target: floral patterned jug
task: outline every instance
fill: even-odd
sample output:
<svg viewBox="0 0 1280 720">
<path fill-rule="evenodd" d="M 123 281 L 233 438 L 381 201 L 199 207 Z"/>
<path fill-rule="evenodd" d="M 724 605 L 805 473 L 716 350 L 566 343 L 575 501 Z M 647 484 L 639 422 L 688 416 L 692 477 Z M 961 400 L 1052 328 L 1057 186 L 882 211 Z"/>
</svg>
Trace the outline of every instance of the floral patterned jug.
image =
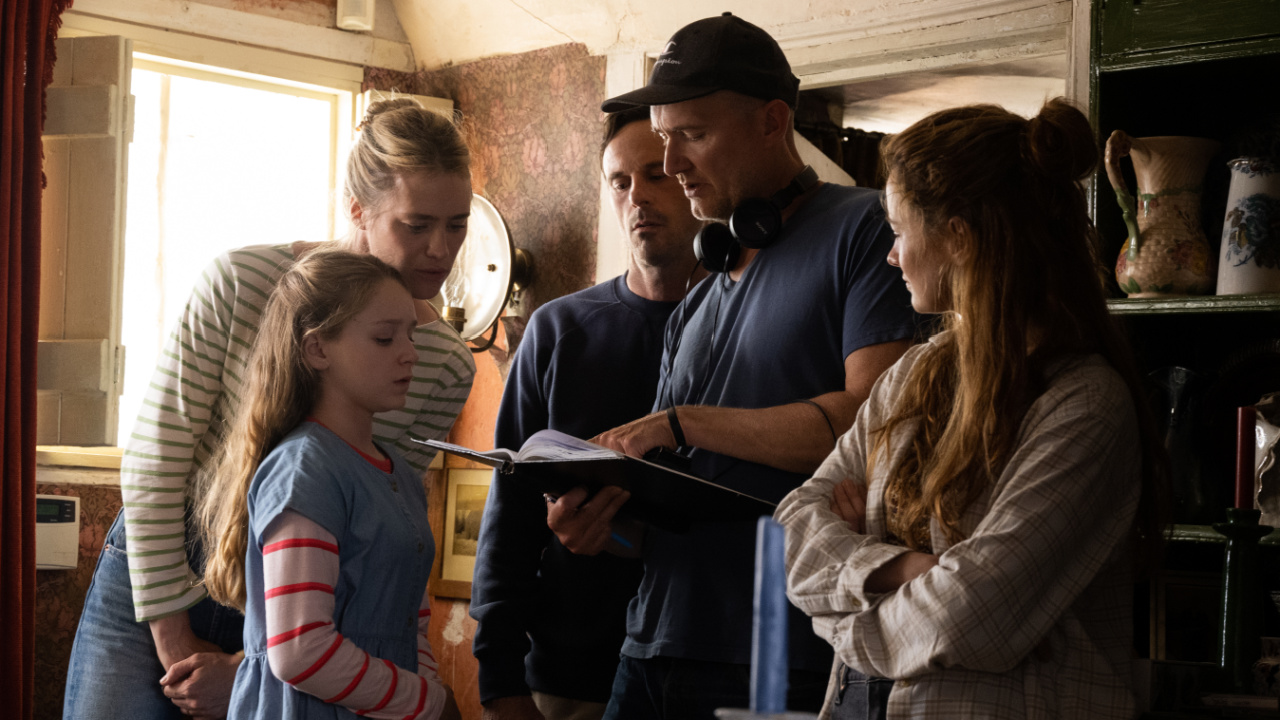
<svg viewBox="0 0 1280 720">
<path fill-rule="evenodd" d="M 1269 159 L 1257 157 L 1241 157 L 1230 162 L 1232 176 L 1223 233 L 1219 267 L 1217 293 L 1221 295 L 1245 293 L 1280 293 L 1280 165 Z"/>
<path fill-rule="evenodd" d="M 1105 167 L 1120 204 L 1129 233 L 1116 264 L 1116 277 L 1120 287 L 1130 298 L 1213 293 L 1216 276 L 1217 256 L 1201 228 L 1200 213 L 1202 183 L 1208 164 L 1221 144 L 1211 139 L 1177 136 L 1132 138 L 1117 129 L 1107 141 Z M 1120 160 L 1127 156 L 1132 158 L 1138 186 L 1138 198 L 1136 203 L 1121 173 Z"/>
</svg>

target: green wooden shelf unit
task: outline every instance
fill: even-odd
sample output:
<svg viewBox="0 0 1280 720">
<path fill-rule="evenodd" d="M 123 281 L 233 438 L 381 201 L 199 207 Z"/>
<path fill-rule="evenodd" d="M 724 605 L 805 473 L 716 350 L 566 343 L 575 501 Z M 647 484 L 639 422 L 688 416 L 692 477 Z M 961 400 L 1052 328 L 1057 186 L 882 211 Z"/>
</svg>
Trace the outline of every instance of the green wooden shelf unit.
<svg viewBox="0 0 1280 720">
<path fill-rule="evenodd" d="M 1116 315 L 1201 314 L 1210 313 L 1271 312 L 1280 311 L 1280 294 L 1258 294 L 1254 295 L 1199 296 L 1112 299 L 1107 302 L 1111 314 Z"/>
<path fill-rule="evenodd" d="M 1210 525 L 1198 525 L 1178 524 L 1171 527 L 1168 540 L 1172 542 L 1184 542 L 1224 544 L 1227 538 L 1218 532 Z M 1280 546 L 1280 529 L 1276 529 L 1260 540 L 1259 544 L 1265 546 Z"/>
<path fill-rule="evenodd" d="M 1280 83 L 1280 0 L 1091 0 L 1089 114 L 1100 147 L 1115 129 L 1136 137 L 1179 135 L 1214 138 L 1223 144 L 1204 179 L 1201 226 L 1215 254 L 1219 251 L 1230 176 L 1227 162 L 1242 155 L 1280 153 Z M 1123 321 L 1144 372 L 1175 366 L 1191 369 L 1202 378 L 1223 377 L 1236 356 L 1280 339 L 1280 294 L 1108 300 L 1109 311 Z M 1150 614 L 1134 618 L 1138 645 L 1149 643 L 1151 657 L 1156 660 L 1207 661 L 1218 649 L 1212 632 L 1195 633 L 1221 618 L 1219 590 L 1226 539 L 1209 525 L 1179 524 L 1172 526 L 1165 561 L 1149 585 Z M 1108 178 L 1100 171 L 1091 181 L 1090 205 L 1099 238 L 1100 258 L 1113 264 L 1128 233 Z M 1193 445 L 1200 471 L 1194 476 L 1204 492 L 1228 486 L 1220 466 L 1231 463 L 1233 448 L 1221 448 L 1201 431 Z M 1273 559 L 1280 545 L 1279 529 L 1261 540 L 1263 556 Z M 1220 408 L 1201 409 L 1213 429 L 1231 421 Z M 1202 513 L 1174 519 L 1185 523 L 1206 521 Z M 1279 572 L 1267 577 L 1267 589 L 1278 589 Z M 1131 188 L 1137 185 L 1130 169 L 1124 169 Z M 1182 717 L 1174 712 L 1146 717 Z"/>
<path fill-rule="evenodd" d="M 1280 0 L 1093 0 L 1090 66 L 1090 116 L 1100 144 L 1115 130 L 1123 130 L 1131 136 L 1186 135 L 1218 139 L 1224 145 L 1205 179 L 1203 227 L 1216 254 L 1221 236 L 1229 174 L 1226 163 L 1241 154 L 1255 154 L 1251 140 L 1256 139 L 1258 121 L 1280 115 L 1280 94 L 1275 90 L 1280 72 Z M 1127 234 L 1112 188 L 1102 172 L 1095 176 L 1091 201 L 1101 239 L 1100 256 L 1113 263 Z M 1138 305 L 1113 307 L 1116 312 L 1143 314 L 1155 312 L 1212 312 L 1245 309 L 1227 302 L 1226 306 L 1217 305 L 1137 310 Z"/>
<path fill-rule="evenodd" d="M 1199 61 L 1252 56 L 1280 51 L 1280 3 L 1276 0 L 1100 0 L 1095 0 L 1096 25 L 1095 66 L 1104 69 L 1114 69 L 1177 65 Z"/>
</svg>

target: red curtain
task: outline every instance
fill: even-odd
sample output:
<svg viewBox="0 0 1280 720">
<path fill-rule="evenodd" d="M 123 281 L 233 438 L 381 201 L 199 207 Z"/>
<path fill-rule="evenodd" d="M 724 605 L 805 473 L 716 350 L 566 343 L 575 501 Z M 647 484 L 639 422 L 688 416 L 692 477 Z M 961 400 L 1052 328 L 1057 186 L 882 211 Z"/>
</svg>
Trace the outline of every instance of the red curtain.
<svg viewBox="0 0 1280 720">
<path fill-rule="evenodd" d="M 4 283 L 0 291 L 0 401 L 3 414 L 0 441 L 4 466 L 0 470 L 0 716 L 22 720 L 31 719 L 34 705 L 35 493 L 35 383 L 38 318 L 41 201 L 43 185 L 41 132 L 43 124 L 45 91 L 52 74 L 54 43 L 59 16 L 71 0 L 0 0 L 0 57 L 5 71 L 0 81 L 0 274 Z"/>
</svg>

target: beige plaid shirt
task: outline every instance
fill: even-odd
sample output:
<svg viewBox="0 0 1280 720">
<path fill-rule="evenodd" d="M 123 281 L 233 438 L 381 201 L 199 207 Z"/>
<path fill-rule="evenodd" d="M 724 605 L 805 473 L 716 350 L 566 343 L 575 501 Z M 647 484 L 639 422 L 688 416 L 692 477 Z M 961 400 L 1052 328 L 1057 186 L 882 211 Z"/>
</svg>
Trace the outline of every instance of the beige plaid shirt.
<svg viewBox="0 0 1280 720">
<path fill-rule="evenodd" d="M 1022 424 L 1013 456 L 995 484 L 966 511 L 961 524 L 967 540 L 950 545 L 934 520 L 930 534 L 940 565 L 889 594 L 866 593 L 866 576 L 908 549 L 885 543 L 884 464 L 868 479 L 865 460 L 872 445 L 868 430 L 882 426 L 913 364 L 932 344 L 916 346 L 881 377 L 855 423 L 811 479 L 784 499 L 774 516 L 786 528 L 788 594 L 793 603 L 813 618 L 814 631 L 832 644 L 837 660 L 866 674 L 894 679 L 888 718 L 1089 718 L 1132 718 L 1135 714 L 1130 672 L 1132 649 L 1132 588 L 1129 539 L 1140 492 L 1140 453 L 1136 420 L 1128 388 L 1116 372 L 1097 355 L 1059 363 L 1047 390 L 1031 406 Z M 847 476 L 869 483 L 866 535 L 856 534 L 828 508 L 833 486 Z M 901 462 L 911 428 L 900 428 L 891 442 L 891 463 Z M 834 671 L 822 717 L 829 717 L 837 679 Z"/>
</svg>

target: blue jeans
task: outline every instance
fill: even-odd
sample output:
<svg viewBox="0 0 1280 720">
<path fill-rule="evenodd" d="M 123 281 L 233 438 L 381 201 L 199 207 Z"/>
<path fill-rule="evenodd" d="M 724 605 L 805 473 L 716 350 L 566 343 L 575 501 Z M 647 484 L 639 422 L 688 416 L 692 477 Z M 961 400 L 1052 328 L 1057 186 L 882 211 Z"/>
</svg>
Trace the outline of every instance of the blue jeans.
<svg viewBox="0 0 1280 720">
<path fill-rule="evenodd" d="M 616 674 L 611 696 L 603 720 L 712 720 L 716 708 L 748 708 L 750 704 L 750 666 L 744 665 L 665 657 L 641 659 L 622 656 Z M 789 674 L 788 709 L 816 713 L 821 707 L 827 686 L 828 674 L 793 669 Z"/>
<path fill-rule="evenodd" d="M 832 720 L 882 720 L 886 719 L 888 697 L 893 684 L 893 680 L 869 676 L 841 664 L 838 692 L 832 710 Z"/>
<path fill-rule="evenodd" d="M 141 720 L 180 719 L 184 715 L 163 693 L 159 680 L 164 674 L 147 622 L 136 623 L 127 561 L 125 532 L 122 510 L 108 533 L 88 591 L 71 653 L 63 710 L 63 720 Z M 243 642 L 243 616 L 235 610 L 221 606 L 206 598 L 188 611 L 192 629 L 196 636 L 219 645 L 228 653 L 239 652 Z M 189 544 L 191 563 L 199 568 L 200 549 Z"/>
</svg>

